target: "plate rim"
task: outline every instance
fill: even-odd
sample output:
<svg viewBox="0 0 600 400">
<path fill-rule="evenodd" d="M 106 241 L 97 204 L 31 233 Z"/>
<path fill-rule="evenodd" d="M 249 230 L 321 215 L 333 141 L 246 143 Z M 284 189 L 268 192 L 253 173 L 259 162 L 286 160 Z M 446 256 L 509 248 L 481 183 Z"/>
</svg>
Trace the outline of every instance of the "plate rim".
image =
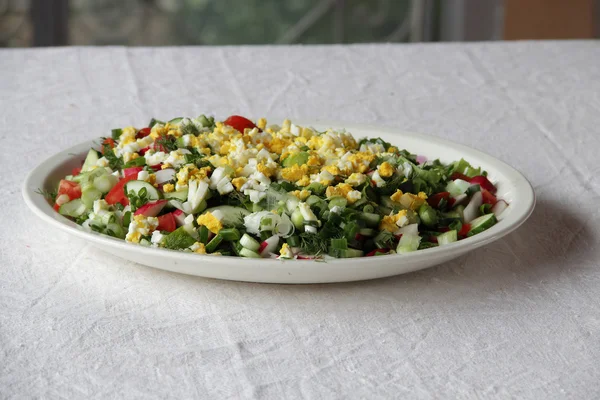
<svg viewBox="0 0 600 400">
<path fill-rule="evenodd" d="M 432 135 L 403 130 L 386 126 L 371 124 L 343 123 L 319 119 L 307 120 L 293 120 L 300 125 L 324 125 L 343 128 L 348 132 L 370 130 L 392 135 L 410 137 L 417 140 L 429 141 L 443 145 L 448 145 L 461 152 L 472 153 L 492 164 L 504 174 L 509 174 L 513 185 L 518 186 L 517 194 L 523 203 L 513 209 L 508 217 L 502 220 L 503 224 L 499 224 L 477 235 L 440 247 L 436 247 L 403 254 L 385 255 L 386 261 L 392 258 L 413 262 L 429 258 L 440 258 L 453 253 L 462 253 L 461 250 L 478 248 L 503 237 L 517 229 L 527 220 L 534 210 L 536 202 L 536 195 L 532 185 L 520 171 L 505 162 L 482 151 L 466 145 Z M 114 247 L 146 256 L 156 255 L 157 250 L 164 257 L 182 258 L 187 261 L 208 262 L 215 264 L 226 265 L 232 261 L 250 264 L 256 262 L 257 259 L 229 256 L 202 255 L 173 250 L 136 245 L 95 232 L 87 232 L 71 221 L 54 211 L 51 205 L 35 190 L 42 187 L 51 172 L 67 162 L 75 159 L 74 153 L 78 154 L 80 148 L 89 149 L 98 139 L 96 138 L 82 142 L 50 156 L 41 162 L 28 173 L 22 186 L 22 195 L 28 207 L 39 217 L 51 225 L 85 240 L 96 242 L 102 246 Z M 358 268 L 374 262 L 371 257 L 357 257 L 350 264 L 347 259 L 309 260 L 294 260 L 263 258 L 260 270 L 267 268 L 281 268 L 281 262 L 286 263 L 286 268 L 297 265 L 299 269 L 308 264 L 327 263 L 328 267 L 348 269 Z M 82 157 L 85 153 L 81 150 Z"/>
</svg>

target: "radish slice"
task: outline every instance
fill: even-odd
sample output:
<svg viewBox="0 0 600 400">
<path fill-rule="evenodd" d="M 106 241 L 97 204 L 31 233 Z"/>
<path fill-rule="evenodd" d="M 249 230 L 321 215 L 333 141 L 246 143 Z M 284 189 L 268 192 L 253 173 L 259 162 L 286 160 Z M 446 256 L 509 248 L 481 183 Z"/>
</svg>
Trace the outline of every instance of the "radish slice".
<svg viewBox="0 0 600 400">
<path fill-rule="evenodd" d="M 469 203 L 464 210 L 464 222 L 469 223 L 473 220 L 479 216 L 479 209 L 483 202 L 482 193 L 479 191 L 474 193 Z"/>
<path fill-rule="evenodd" d="M 175 218 L 176 221 L 178 226 L 181 226 L 185 224 L 185 219 L 187 215 L 181 210 L 177 209 L 172 212 L 172 213 Z"/>
<path fill-rule="evenodd" d="M 491 210 L 497 218 L 501 215 L 508 206 L 508 204 L 506 201 L 502 200 L 498 200 L 498 201 L 491 209 Z"/>
<path fill-rule="evenodd" d="M 170 168 L 168 169 L 160 170 L 155 173 L 156 179 L 156 183 L 160 184 L 168 181 L 172 179 L 174 179 L 173 178 L 175 174 L 175 170 Z"/>
<path fill-rule="evenodd" d="M 470 179 L 470 183 L 473 184 L 479 184 L 481 188 L 485 189 L 492 193 L 496 193 L 496 187 L 484 176 L 479 175 L 474 177 Z"/>
<path fill-rule="evenodd" d="M 426 156 L 418 155 L 417 154 L 416 159 L 417 164 L 424 164 L 428 160 Z"/>
<path fill-rule="evenodd" d="M 153 217 L 157 216 L 167 203 L 167 200 L 155 200 L 157 201 L 150 202 L 142 206 L 135 211 L 134 215 L 143 215 L 149 217 Z"/>
<path fill-rule="evenodd" d="M 274 253 L 279 243 L 279 236 L 277 235 L 273 235 L 262 242 L 260 247 L 259 249 L 259 253 L 261 257 L 266 258 L 270 257 L 270 253 Z"/>
</svg>

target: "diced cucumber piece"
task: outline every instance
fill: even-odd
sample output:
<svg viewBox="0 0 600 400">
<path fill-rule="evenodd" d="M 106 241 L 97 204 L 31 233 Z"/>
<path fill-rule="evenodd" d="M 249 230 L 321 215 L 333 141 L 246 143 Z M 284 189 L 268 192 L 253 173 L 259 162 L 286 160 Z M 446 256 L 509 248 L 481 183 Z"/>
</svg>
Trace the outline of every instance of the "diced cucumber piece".
<svg viewBox="0 0 600 400">
<path fill-rule="evenodd" d="M 310 155 L 306 152 L 300 152 L 293 154 L 284 159 L 282 163 L 283 167 L 290 167 L 294 165 L 302 165 L 307 163 L 309 156 Z"/>
<path fill-rule="evenodd" d="M 59 211 L 60 214 L 63 215 L 77 218 L 85 213 L 87 209 L 86 207 L 80 199 L 75 199 L 60 206 Z"/>
<path fill-rule="evenodd" d="M 183 190 L 171 192 L 164 192 L 163 195 L 165 199 L 173 199 L 178 200 L 182 202 L 186 201 L 188 197 L 188 189 L 183 189 Z"/>
<path fill-rule="evenodd" d="M 451 230 L 437 236 L 437 241 L 440 246 L 448 244 L 454 242 L 456 242 L 458 239 L 456 230 Z"/>
<path fill-rule="evenodd" d="M 196 240 L 185 230 L 183 226 L 178 228 L 169 234 L 164 238 L 163 244 L 165 248 L 177 250 L 178 249 L 184 249 L 189 247 L 194 244 Z"/>
<path fill-rule="evenodd" d="M 93 182 L 93 186 L 98 190 L 104 194 L 108 193 L 118 182 L 119 179 L 115 176 L 111 174 L 105 174 L 95 178 Z"/>
<path fill-rule="evenodd" d="M 416 235 L 403 234 L 398 244 L 396 251 L 400 254 L 415 251 L 418 249 L 421 240 L 421 236 Z"/>
<path fill-rule="evenodd" d="M 174 118 L 168 121 L 168 123 L 172 125 L 176 125 L 180 124 L 180 123 L 183 119 L 183 117 L 176 117 L 178 118 Z"/>
<path fill-rule="evenodd" d="M 149 200 L 157 200 L 161 198 L 160 192 L 153 186 L 149 183 L 144 181 L 138 180 L 132 180 L 134 181 L 127 182 L 125 186 L 125 192 L 128 196 L 132 191 L 136 195 L 138 195 L 142 189 L 145 189 L 147 198 Z"/>
<path fill-rule="evenodd" d="M 438 218 L 437 213 L 429 204 L 425 203 L 419 207 L 418 214 L 422 223 L 427 226 L 430 227 L 436 226 L 438 222 Z"/>
<path fill-rule="evenodd" d="M 118 223 L 112 222 L 108 224 L 107 225 L 105 231 L 107 235 L 122 239 L 126 238 L 125 237 L 125 233 L 123 229 Z"/>
<path fill-rule="evenodd" d="M 329 255 L 333 257 L 340 258 L 349 258 L 362 257 L 363 255 L 363 251 L 355 249 L 350 248 L 344 249 L 330 248 Z"/>
<path fill-rule="evenodd" d="M 261 256 L 257 253 L 256 252 L 244 247 L 239 251 L 239 255 L 242 257 L 251 258 L 261 258 Z"/>
<path fill-rule="evenodd" d="M 471 228 L 467 234 L 467 238 L 468 237 L 475 235 L 482 232 L 487 229 L 488 229 L 497 223 L 497 220 L 494 214 L 487 214 L 470 221 Z"/>
<path fill-rule="evenodd" d="M 102 198 L 102 192 L 99 190 L 92 187 L 90 187 L 90 188 L 86 190 L 82 190 L 82 194 L 81 199 L 82 203 L 89 209 L 91 209 L 95 200 L 98 200 Z"/>
<path fill-rule="evenodd" d="M 175 142 L 178 148 L 182 148 L 186 147 L 185 145 L 183 135 L 182 137 L 178 137 Z"/>
<path fill-rule="evenodd" d="M 92 167 L 96 166 L 96 164 L 100 157 L 99 158 L 99 153 L 95 150 L 94 149 L 90 149 L 87 155 L 81 170 L 81 172 L 86 172 L 92 169 Z"/>
<path fill-rule="evenodd" d="M 211 214 L 215 215 L 215 213 L 222 215 L 221 221 L 224 226 L 234 226 L 242 222 L 244 217 L 250 214 L 250 211 L 244 208 L 232 206 L 224 205 L 222 206 L 213 207 L 206 210 L 203 214 L 210 212 Z"/>
<path fill-rule="evenodd" d="M 248 234 L 244 234 L 241 238 L 240 240 L 240 244 L 245 248 L 255 252 L 260 248 L 260 243 L 253 238 L 249 235 Z"/>
<path fill-rule="evenodd" d="M 456 179 L 456 180 L 448 182 L 447 186 L 446 187 L 446 191 L 450 193 L 451 196 L 455 198 L 460 195 L 465 193 L 471 185 L 469 182 L 460 179 Z"/>
</svg>

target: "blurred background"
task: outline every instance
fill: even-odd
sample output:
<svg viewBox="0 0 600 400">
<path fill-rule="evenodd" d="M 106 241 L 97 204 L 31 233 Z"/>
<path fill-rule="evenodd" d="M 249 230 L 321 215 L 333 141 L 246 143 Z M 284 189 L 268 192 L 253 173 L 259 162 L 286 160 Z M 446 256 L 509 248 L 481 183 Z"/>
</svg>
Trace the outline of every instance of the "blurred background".
<svg viewBox="0 0 600 400">
<path fill-rule="evenodd" d="M 598 38 L 599 0 L 0 0 L 0 47 L 62 46 L 67 45 L 119 45 L 142 46 L 188 45 L 273 44 L 289 44 L 293 43 L 314 44 L 382 42 L 471 41 L 496 40 Z"/>
</svg>

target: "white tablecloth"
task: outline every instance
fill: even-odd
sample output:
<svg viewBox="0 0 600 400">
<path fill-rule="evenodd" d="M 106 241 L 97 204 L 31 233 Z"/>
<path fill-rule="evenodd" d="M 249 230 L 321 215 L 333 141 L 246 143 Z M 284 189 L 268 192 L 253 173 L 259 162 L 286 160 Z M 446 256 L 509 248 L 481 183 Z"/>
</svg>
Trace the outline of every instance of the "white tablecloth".
<svg viewBox="0 0 600 400">
<path fill-rule="evenodd" d="M 588 399 L 600 397 L 600 166 L 600 43 L 583 41 L 464 44 L 187 48 L 69 48 L 0 50 L 0 159 L 3 170 L 0 203 L 0 398 L 320 398 L 477 398 Z M 380 124 L 433 134 L 478 148 L 518 168 L 532 181 L 539 200 L 531 219 L 517 231 L 496 243 L 449 263 L 417 273 L 361 283 L 296 286 L 253 284 L 208 280 L 154 270 L 113 257 L 40 222 L 24 205 L 19 191 L 25 174 L 44 158 L 78 142 L 108 134 L 111 128 L 132 124 L 143 126 L 152 116 L 165 118 L 204 113 L 313 118 Z"/>
</svg>

